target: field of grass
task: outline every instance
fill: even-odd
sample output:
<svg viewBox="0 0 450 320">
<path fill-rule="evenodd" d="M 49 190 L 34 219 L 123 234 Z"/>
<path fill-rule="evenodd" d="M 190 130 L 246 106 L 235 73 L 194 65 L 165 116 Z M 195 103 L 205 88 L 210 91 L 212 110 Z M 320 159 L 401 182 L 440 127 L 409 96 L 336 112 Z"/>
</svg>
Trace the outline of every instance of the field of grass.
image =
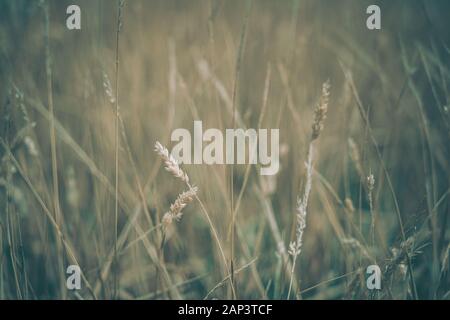
<svg viewBox="0 0 450 320">
<path fill-rule="evenodd" d="M 446 299 L 450 299 L 449 251 L 450 233 L 450 18 L 450 1 L 395 0 L 387 1 L 264 0 L 72 1 L 0 0 L 0 299 Z M 175 128 L 193 129 L 194 120 L 202 120 L 204 128 L 279 128 L 280 170 L 275 176 L 261 176 L 258 165 L 219 165 L 195 164 L 179 166 L 163 152 L 175 146 L 170 137 Z M 75 3 L 81 8 L 81 30 L 66 29 L 66 7 Z M 375 3 L 381 7 L 382 30 L 367 30 L 367 7 Z M 82 270 L 81 290 L 67 290 L 67 266 L 78 265 Z M 367 290 L 368 265 L 381 267 L 381 290 Z"/>
</svg>

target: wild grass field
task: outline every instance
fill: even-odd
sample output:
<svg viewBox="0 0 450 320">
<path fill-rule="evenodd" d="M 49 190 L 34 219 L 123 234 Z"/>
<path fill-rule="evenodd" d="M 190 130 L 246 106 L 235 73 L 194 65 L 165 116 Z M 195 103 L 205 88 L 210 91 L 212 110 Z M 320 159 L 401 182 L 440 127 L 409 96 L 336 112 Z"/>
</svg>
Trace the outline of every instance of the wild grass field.
<svg viewBox="0 0 450 320">
<path fill-rule="evenodd" d="M 449 299 L 450 84 L 450 1 L 396 0 L 388 1 L 262 0 L 72 1 L 0 0 L 0 299 Z M 204 128 L 279 128 L 280 169 L 275 176 L 261 176 L 258 165 L 179 165 L 165 152 L 172 149 L 171 132 L 178 127 L 192 131 L 194 120 L 202 120 Z M 66 29 L 66 8 L 73 3 L 81 7 L 81 30 Z M 381 30 L 366 29 L 367 7 L 373 3 L 381 7 Z M 68 290 L 66 283 L 69 265 L 78 265 L 82 271 L 81 290 Z M 381 271 L 381 290 L 368 290 L 366 268 L 377 264 Z"/>
</svg>

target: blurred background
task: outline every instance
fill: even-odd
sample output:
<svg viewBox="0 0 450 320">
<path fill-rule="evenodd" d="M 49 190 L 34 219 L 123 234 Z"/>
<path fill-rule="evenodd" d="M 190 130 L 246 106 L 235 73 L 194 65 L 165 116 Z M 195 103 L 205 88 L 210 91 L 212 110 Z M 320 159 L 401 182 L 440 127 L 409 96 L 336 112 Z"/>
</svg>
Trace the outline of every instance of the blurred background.
<svg viewBox="0 0 450 320">
<path fill-rule="evenodd" d="M 0 0 L 0 299 L 198 299 L 209 298 L 286 299 L 292 278 L 291 299 L 450 299 L 449 258 L 450 54 L 450 2 L 434 0 L 356 1 L 292 0 L 226 1 L 222 0 L 182 1 L 60 1 Z M 162 228 L 161 217 L 186 186 L 167 172 L 154 150 L 156 140 L 171 149 L 170 133 L 177 128 L 193 129 L 193 120 L 203 120 L 203 128 L 233 128 L 233 107 L 240 120 L 238 127 L 280 129 L 280 172 L 275 176 L 260 177 L 257 166 L 187 165 L 183 167 L 198 190 L 198 197 L 186 206 L 182 219 Z M 323 83 L 329 79 L 331 88 L 327 119 L 316 145 L 312 183 L 302 249 L 292 272 L 293 259 L 285 250 L 295 237 L 297 198 L 304 192 L 306 158 L 315 108 L 320 98 Z M 380 291 L 366 289 L 366 267 L 373 264 L 380 265 L 382 284 Z M 81 290 L 66 289 L 67 266 L 79 264 L 83 275 Z M 73 3 L 81 8 L 81 30 L 66 29 L 66 8 Z M 381 7 L 381 30 L 368 30 L 366 8 L 373 3 Z M 373 189 L 366 182 L 371 174 L 374 178 Z"/>
</svg>

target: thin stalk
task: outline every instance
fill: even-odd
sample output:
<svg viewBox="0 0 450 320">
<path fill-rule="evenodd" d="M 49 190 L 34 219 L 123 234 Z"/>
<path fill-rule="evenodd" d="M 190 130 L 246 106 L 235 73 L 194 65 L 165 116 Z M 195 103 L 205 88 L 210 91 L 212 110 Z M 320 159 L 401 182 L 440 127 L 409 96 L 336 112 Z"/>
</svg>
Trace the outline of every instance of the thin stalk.
<svg viewBox="0 0 450 320">
<path fill-rule="evenodd" d="M 119 48 L 120 32 L 122 24 L 122 9 L 124 5 L 124 0 L 118 0 L 117 7 L 117 20 L 116 37 L 115 58 L 115 91 L 116 95 L 115 104 L 115 172 L 115 201 L 114 208 L 115 206 L 114 227 L 114 264 L 115 268 L 114 277 L 114 288 L 113 297 L 117 298 L 119 284 L 117 274 L 117 251 L 118 229 L 118 213 L 119 209 L 118 205 L 119 189 L 119 146 L 120 142 L 119 137 Z"/>
<path fill-rule="evenodd" d="M 55 222 L 62 228 L 62 217 L 60 209 L 59 196 L 58 170 L 57 159 L 55 124 L 53 98 L 52 75 L 52 71 L 50 47 L 50 27 L 49 4 L 47 1 L 44 5 L 45 25 L 45 57 L 46 75 L 47 97 L 50 119 L 49 118 L 50 126 L 50 141 L 51 163 L 52 178 L 53 198 L 53 206 Z M 58 263 L 61 269 L 64 269 L 63 262 L 63 254 L 62 245 L 59 239 L 57 238 Z M 65 299 L 66 295 L 64 272 L 59 272 L 60 278 L 60 287 L 62 298 Z"/>
</svg>

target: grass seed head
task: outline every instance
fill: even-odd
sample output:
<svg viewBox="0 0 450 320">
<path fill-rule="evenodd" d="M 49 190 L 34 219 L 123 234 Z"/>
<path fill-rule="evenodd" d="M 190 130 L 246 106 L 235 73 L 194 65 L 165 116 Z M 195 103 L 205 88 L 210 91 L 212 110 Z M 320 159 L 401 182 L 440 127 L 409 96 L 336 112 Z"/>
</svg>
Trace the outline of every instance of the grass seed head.
<svg viewBox="0 0 450 320">
<path fill-rule="evenodd" d="M 157 141 L 155 144 L 155 150 L 159 156 L 160 156 L 164 163 L 165 167 L 165 169 L 177 178 L 181 179 L 184 183 L 189 183 L 189 178 L 187 174 L 181 169 L 178 163 L 174 157 L 169 153 L 168 149 L 161 145 L 161 143 Z"/>
<path fill-rule="evenodd" d="M 162 221 L 163 225 L 167 226 L 171 224 L 175 220 L 180 220 L 183 214 L 182 210 L 185 208 L 188 203 L 192 202 L 197 193 L 198 188 L 194 186 L 188 190 L 180 194 L 175 201 L 170 207 L 170 210 L 163 215 Z"/>
<path fill-rule="evenodd" d="M 320 133 L 323 129 L 323 123 L 326 118 L 328 109 L 329 98 L 330 92 L 330 83 L 328 79 L 322 86 L 322 94 L 320 99 L 314 111 L 314 122 L 312 126 L 312 135 L 311 139 L 314 140 L 319 137 Z"/>
</svg>

